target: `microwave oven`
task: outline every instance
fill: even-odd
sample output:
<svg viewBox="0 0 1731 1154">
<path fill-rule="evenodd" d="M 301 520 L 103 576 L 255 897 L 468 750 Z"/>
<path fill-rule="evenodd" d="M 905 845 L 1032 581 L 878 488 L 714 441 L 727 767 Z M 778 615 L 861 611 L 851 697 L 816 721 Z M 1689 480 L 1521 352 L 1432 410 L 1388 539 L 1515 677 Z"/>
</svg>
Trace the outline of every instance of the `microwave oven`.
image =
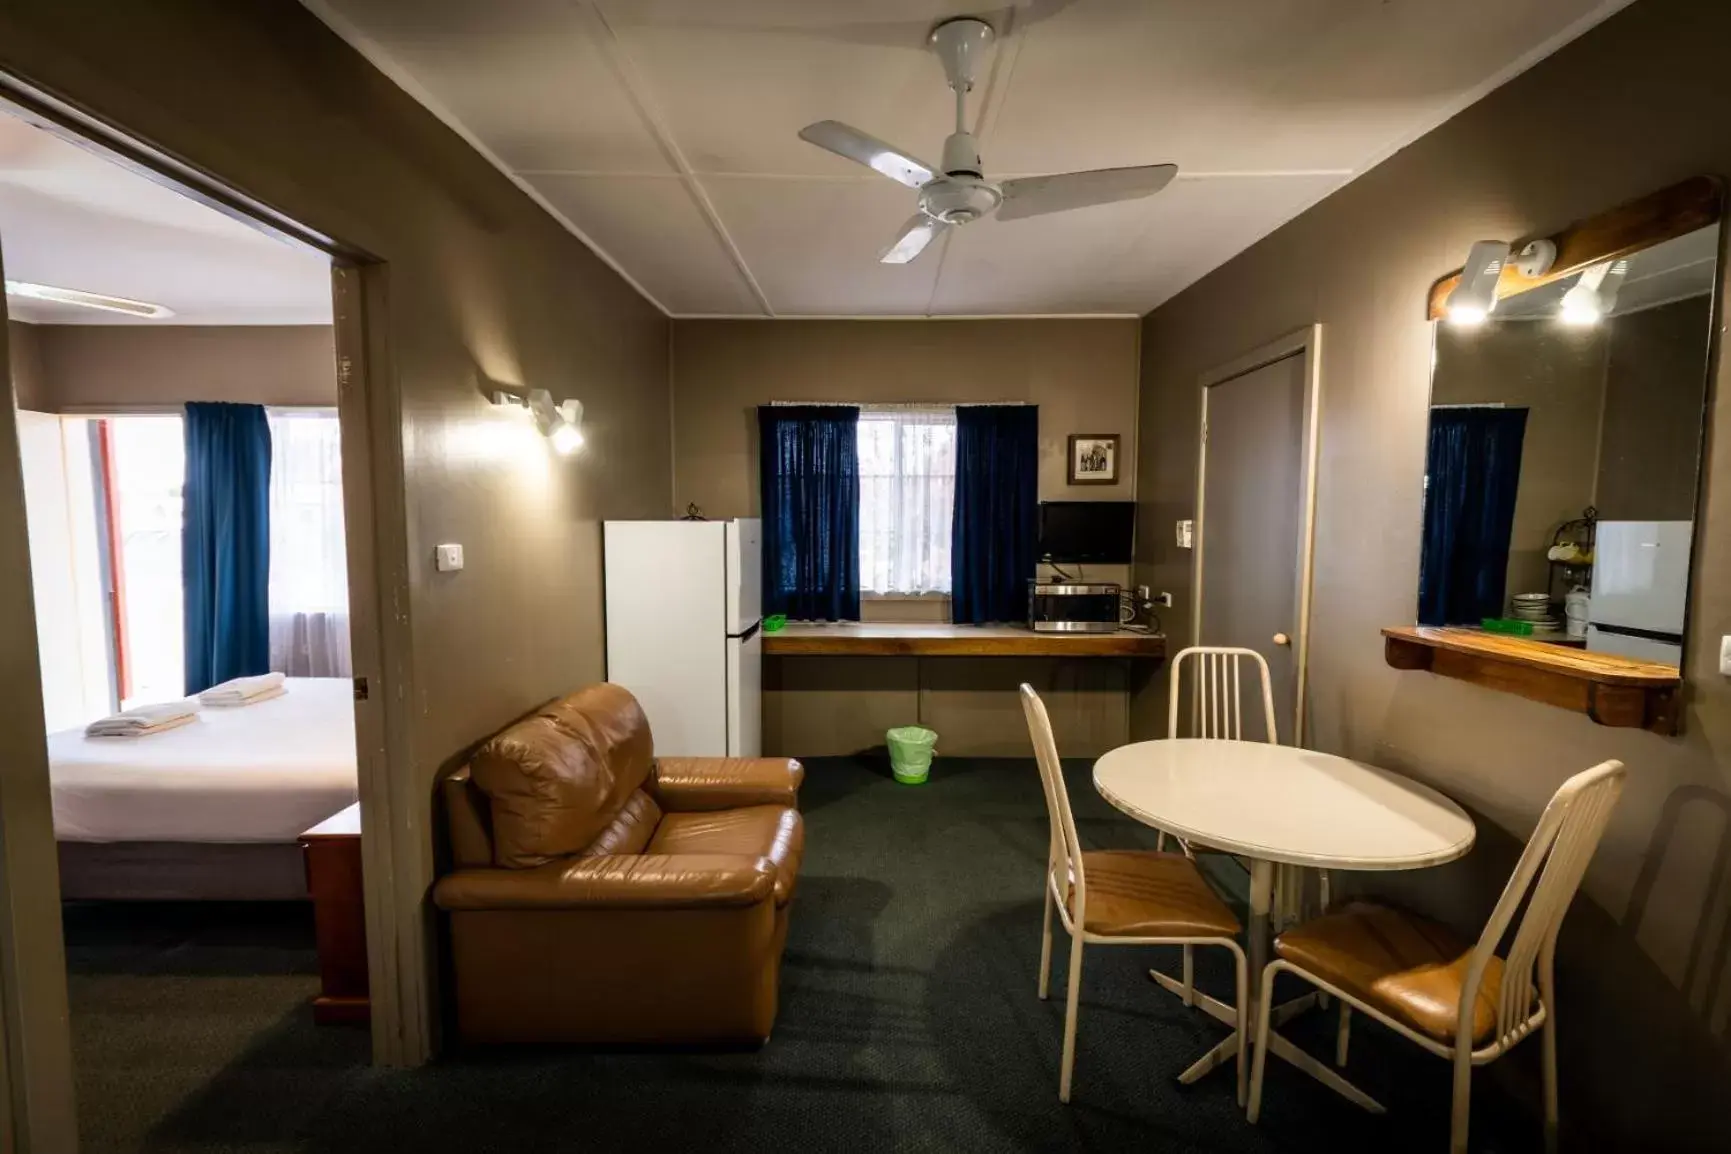
<svg viewBox="0 0 1731 1154">
<path fill-rule="evenodd" d="M 1029 582 L 1029 629 L 1039 632 L 1104 633 L 1117 631 L 1120 626 L 1121 587 L 1117 584 L 1049 583 Z"/>
</svg>

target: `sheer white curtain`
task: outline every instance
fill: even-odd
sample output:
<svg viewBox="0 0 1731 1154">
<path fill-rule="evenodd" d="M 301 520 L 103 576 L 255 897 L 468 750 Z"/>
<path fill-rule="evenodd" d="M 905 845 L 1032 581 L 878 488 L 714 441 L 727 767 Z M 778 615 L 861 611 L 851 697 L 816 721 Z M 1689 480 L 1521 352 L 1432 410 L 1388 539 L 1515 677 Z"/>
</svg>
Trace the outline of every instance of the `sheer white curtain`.
<svg viewBox="0 0 1731 1154">
<path fill-rule="evenodd" d="M 352 675 L 348 621 L 348 598 L 338 423 L 334 413 L 326 410 L 271 410 L 268 415 L 272 438 L 270 506 L 271 554 L 269 597 L 271 668 L 294 677 L 345 677 Z"/>
<path fill-rule="evenodd" d="M 863 593 L 898 594 L 949 593 L 951 586 L 951 536 L 955 485 L 956 429 L 954 408 L 865 408 L 861 411 L 858 427 L 860 486 L 860 580 Z"/>
</svg>

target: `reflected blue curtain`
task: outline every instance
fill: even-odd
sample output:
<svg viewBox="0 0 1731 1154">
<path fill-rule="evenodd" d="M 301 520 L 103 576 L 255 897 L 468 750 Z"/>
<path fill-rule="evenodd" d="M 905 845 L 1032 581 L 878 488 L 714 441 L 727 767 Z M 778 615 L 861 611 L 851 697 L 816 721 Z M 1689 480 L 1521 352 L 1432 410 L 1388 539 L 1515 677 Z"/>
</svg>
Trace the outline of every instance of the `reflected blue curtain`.
<svg viewBox="0 0 1731 1154">
<path fill-rule="evenodd" d="M 759 411 L 763 571 L 763 612 L 805 620 L 858 620 L 860 615 L 859 530 L 858 407 L 843 406 L 760 406 Z"/>
<path fill-rule="evenodd" d="M 1427 625 L 1478 624 L 1483 618 L 1503 616 L 1511 537 L 1527 413 L 1525 408 L 1486 408 L 1435 409 L 1431 411 L 1420 583 L 1419 623 Z"/>
<path fill-rule="evenodd" d="M 269 485 L 272 446 L 266 413 L 262 406 L 220 403 L 188 403 L 184 409 L 185 471 L 182 552 L 186 692 L 191 695 L 230 678 L 268 673 Z"/>
<path fill-rule="evenodd" d="M 952 548 L 952 620 L 964 624 L 1027 620 L 1029 580 L 1035 576 L 1037 524 L 1038 414 L 1037 406 L 960 406 L 957 410 L 957 452 Z"/>
</svg>

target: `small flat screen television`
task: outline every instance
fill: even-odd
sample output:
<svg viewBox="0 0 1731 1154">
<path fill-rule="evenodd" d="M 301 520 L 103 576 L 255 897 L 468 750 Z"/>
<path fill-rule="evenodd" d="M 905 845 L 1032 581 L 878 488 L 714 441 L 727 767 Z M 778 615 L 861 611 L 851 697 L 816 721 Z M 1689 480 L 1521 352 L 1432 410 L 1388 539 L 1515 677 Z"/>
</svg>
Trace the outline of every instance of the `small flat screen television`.
<svg viewBox="0 0 1731 1154">
<path fill-rule="evenodd" d="M 1038 552 L 1039 560 L 1062 564 L 1069 563 L 1127 564 L 1131 562 L 1135 512 L 1135 501 L 1053 501 L 1039 503 Z"/>
</svg>

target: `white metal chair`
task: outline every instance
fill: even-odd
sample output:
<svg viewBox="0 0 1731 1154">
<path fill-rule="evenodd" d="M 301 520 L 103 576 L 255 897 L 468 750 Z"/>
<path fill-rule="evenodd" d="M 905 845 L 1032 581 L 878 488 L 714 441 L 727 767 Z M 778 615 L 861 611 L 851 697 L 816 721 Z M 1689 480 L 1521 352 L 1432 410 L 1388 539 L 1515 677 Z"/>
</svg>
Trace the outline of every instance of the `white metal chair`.
<svg viewBox="0 0 1731 1154">
<path fill-rule="evenodd" d="M 1495 1060 L 1535 1030 L 1542 1030 L 1546 1149 L 1556 1150 L 1558 1115 L 1553 954 L 1560 926 L 1624 786 L 1625 766 L 1613 759 L 1577 775 L 1563 784 L 1547 807 L 1476 944 L 1468 946 L 1444 927 L 1401 910 L 1369 902 L 1356 902 L 1281 934 L 1275 941 L 1276 958 L 1264 971 L 1259 1025 L 1248 1113 L 1253 1123 L 1258 1117 L 1268 1042 L 1272 993 L 1278 972 L 1288 971 L 1331 993 L 1438 1056 L 1453 1061 L 1452 1153 L 1465 1154 L 1467 1143 L 1472 1068 Z M 1506 958 L 1494 952 L 1525 901 L 1525 908 Z M 1342 1019 L 1338 1058 L 1345 1059 L 1346 1019 Z"/>
<path fill-rule="evenodd" d="M 1237 940 L 1242 928 L 1237 918 L 1208 885 L 1192 860 L 1180 854 L 1141 850 L 1083 851 L 1078 837 L 1047 712 L 1036 692 L 1026 684 L 1020 686 L 1024 709 L 1042 781 L 1050 824 L 1039 984 L 1040 999 L 1049 997 L 1054 910 L 1071 943 L 1059 1097 L 1064 1103 L 1070 1099 L 1084 945 L 1216 945 L 1230 950 L 1235 964 L 1236 1000 L 1232 1008 L 1199 993 L 1186 1001 L 1233 1025 L 1239 1034 L 1238 1099 L 1244 1101 L 1247 1070 L 1243 1047 L 1248 1038 L 1246 957 Z"/>
<path fill-rule="evenodd" d="M 1194 666 L 1195 683 L 1192 698 L 1190 737 L 1235 740 L 1244 740 L 1241 666 L 1246 659 L 1253 661 L 1259 674 L 1264 724 L 1262 741 L 1278 745 L 1278 739 L 1270 675 L 1266 659 L 1258 652 L 1250 648 L 1195 646 L 1180 651 L 1172 661 L 1169 695 L 1168 737 L 1179 737 L 1180 706 L 1185 667 Z"/>
<path fill-rule="evenodd" d="M 1241 667 L 1247 661 L 1254 664 L 1260 690 L 1263 722 L 1261 741 L 1271 744 L 1279 744 L 1270 673 L 1265 657 L 1252 648 L 1219 646 L 1191 646 L 1180 651 L 1172 660 L 1169 686 L 1168 737 L 1181 737 L 1180 719 L 1186 667 L 1191 668 L 1192 682 L 1189 732 L 1182 736 L 1207 739 L 1244 740 L 1244 678 Z M 1192 986 L 1193 962 L 1190 950 L 1184 950 L 1182 995 L 1188 1003 Z M 1325 872 L 1321 876 L 1321 898 L 1325 908 L 1328 900 L 1328 880 Z M 1194 856 L 1193 847 L 1182 837 L 1174 838 L 1187 856 Z M 1167 833 L 1160 830 L 1155 848 L 1164 850 Z M 1290 902 L 1294 885 L 1282 886 L 1282 896 Z"/>
</svg>

